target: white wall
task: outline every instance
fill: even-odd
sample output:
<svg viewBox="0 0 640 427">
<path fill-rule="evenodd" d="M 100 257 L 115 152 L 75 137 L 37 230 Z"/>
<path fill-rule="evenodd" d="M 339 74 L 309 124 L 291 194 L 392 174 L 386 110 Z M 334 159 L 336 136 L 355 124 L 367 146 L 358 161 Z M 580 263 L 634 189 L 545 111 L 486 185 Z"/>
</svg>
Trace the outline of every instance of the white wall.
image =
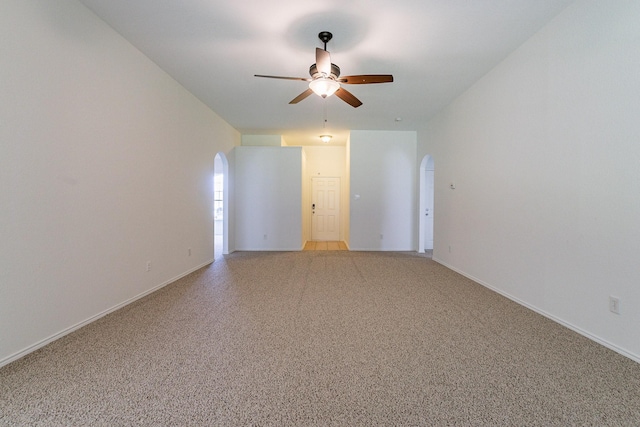
<svg viewBox="0 0 640 427">
<path fill-rule="evenodd" d="M 307 154 L 303 147 L 301 154 L 302 155 L 301 178 L 301 188 L 302 192 L 301 197 L 302 204 L 301 208 L 302 240 L 303 247 L 309 239 L 310 241 L 311 220 L 310 199 L 311 189 L 310 180 L 305 179 L 308 175 Z"/>
<path fill-rule="evenodd" d="M 640 361 L 640 124 L 640 1 L 577 1 L 429 123 L 421 134 L 419 157 L 432 151 L 437 165 L 436 186 L 436 244 L 433 258 L 635 359 Z M 621 315 L 612 314 L 607 306 L 610 294 L 621 299 Z M 457 182 L 455 191 L 448 188 L 451 181 Z"/>
<path fill-rule="evenodd" d="M 73 0 L 3 0 L 0 4 L 0 238 L 0 366 L 106 312 L 213 260 L 212 186 L 213 162 L 216 151 L 227 152 L 241 141 L 238 133 L 79 3 Z M 146 272 L 146 262 L 151 260 L 151 271 Z"/>
<path fill-rule="evenodd" d="M 417 249 L 417 181 L 416 132 L 380 131 L 351 131 L 350 143 L 350 250 L 379 250 L 400 251 Z"/>
<path fill-rule="evenodd" d="M 345 190 L 346 198 L 345 196 L 343 205 L 348 216 L 345 219 L 345 225 L 343 233 L 344 237 L 344 241 L 350 250 L 350 234 L 351 202 L 351 141 L 350 133 L 346 143 L 345 152 L 345 174 L 348 178 L 346 181 Z"/>
<path fill-rule="evenodd" d="M 262 147 L 242 146 L 234 148 L 235 158 L 235 250 L 302 250 L 302 147 Z"/>
<path fill-rule="evenodd" d="M 241 145 L 246 146 L 272 146 L 279 147 L 284 145 L 283 140 L 281 135 L 249 135 L 243 134 L 241 138 Z"/>
<path fill-rule="evenodd" d="M 314 177 L 336 177 L 340 178 L 340 193 L 341 197 L 340 204 L 340 240 L 345 240 L 345 232 L 348 221 L 348 206 L 345 202 L 348 198 L 348 181 L 349 177 L 346 174 L 346 146 L 307 146 L 303 148 L 306 169 L 303 175 L 303 222 L 304 228 L 303 236 L 305 241 L 311 240 L 311 179 Z"/>
</svg>

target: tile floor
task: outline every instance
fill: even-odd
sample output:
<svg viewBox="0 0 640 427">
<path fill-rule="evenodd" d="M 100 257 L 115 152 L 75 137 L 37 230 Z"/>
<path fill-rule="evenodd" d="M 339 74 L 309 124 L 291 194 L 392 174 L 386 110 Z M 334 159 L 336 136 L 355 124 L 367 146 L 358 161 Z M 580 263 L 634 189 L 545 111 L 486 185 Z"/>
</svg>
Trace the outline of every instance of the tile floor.
<svg viewBox="0 0 640 427">
<path fill-rule="evenodd" d="M 346 251 L 348 249 L 345 243 L 341 241 L 308 241 L 305 246 L 303 250 L 326 250 L 337 251 L 342 250 Z"/>
</svg>

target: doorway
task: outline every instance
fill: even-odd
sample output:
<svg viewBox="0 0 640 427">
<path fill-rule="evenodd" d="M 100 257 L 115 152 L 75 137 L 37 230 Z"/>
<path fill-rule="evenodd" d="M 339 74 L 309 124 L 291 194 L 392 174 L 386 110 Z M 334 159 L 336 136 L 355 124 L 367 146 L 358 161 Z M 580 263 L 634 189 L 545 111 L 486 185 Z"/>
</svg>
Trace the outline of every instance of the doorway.
<svg viewBox="0 0 640 427">
<path fill-rule="evenodd" d="M 419 243 L 418 252 L 422 253 L 433 250 L 434 242 L 434 218 L 435 214 L 434 207 L 434 193 L 435 171 L 433 156 L 426 155 L 421 162 L 420 169 L 420 189 L 419 212 Z"/>
<path fill-rule="evenodd" d="M 313 177 L 311 188 L 311 213 L 311 241 L 340 241 L 340 178 L 322 177 Z"/>
<path fill-rule="evenodd" d="M 228 243 L 228 161 L 223 153 L 217 153 L 214 159 L 213 192 L 214 194 L 213 200 L 214 240 L 214 260 L 224 254 L 229 254 Z"/>
</svg>

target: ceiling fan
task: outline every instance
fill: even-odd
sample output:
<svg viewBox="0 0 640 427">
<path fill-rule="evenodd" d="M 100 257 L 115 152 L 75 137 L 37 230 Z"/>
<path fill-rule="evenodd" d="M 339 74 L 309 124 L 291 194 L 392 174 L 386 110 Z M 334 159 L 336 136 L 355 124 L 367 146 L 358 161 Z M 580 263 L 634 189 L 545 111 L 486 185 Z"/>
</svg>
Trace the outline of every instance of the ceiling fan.
<svg viewBox="0 0 640 427">
<path fill-rule="evenodd" d="M 304 81 L 309 82 L 309 88 L 288 103 L 291 104 L 296 104 L 314 93 L 324 98 L 328 97 L 335 93 L 338 97 L 350 105 L 357 108 L 363 103 L 352 94 L 341 86 L 341 84 L 367 84 L 386 83 L 393 82 L 393 75 L 387 75 L 372 74 L 368 75 L 356 75 L 340 77 L 340 68 L 331 62 L 330 54 L 326 49 L 327 44 L 333 37 L 332 33 L 324 31 L 319 33 L 318 37 L 324 44 L 324 49 L 316 48 L 316 62 L 310 66 L 309 73 L 312 78 L 274 76 L 264 75 L 254 75 L 258 77 Z"/>
</svg>

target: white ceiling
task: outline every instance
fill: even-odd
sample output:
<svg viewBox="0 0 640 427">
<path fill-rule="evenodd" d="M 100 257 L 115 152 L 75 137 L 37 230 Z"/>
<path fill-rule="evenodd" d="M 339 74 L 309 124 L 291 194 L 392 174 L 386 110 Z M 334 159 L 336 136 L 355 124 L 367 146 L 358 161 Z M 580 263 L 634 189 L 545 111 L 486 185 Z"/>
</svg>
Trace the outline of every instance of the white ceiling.
<svg viewBox="0 0 640 427">
<path fill-rule="evenodd" d="M 349 129 L 370 130 L 418 130 L 426 121 L 463 92 L 567 6 L 572 0 L 279 0 L 80 0 L 88 7 L 235 128 L 246 134 L 282 134 L 291 145 L 317 142 L 326 114 L 326 129 L 335 135 L 332 144 L 344 142 Z M 333 62 L 340 67 L 342 75 L 365 74 L 393 74 L 395 81 L 389 84 L 345 86 L 364 103 L 357 110 L 334 96 L 324 100 L 314 95 L 294 106 L 287 103 L 307 88 L 306 82 L 257 78 L 253 74 L 307 77 L 309 66 L 315 62 L 315 47 L 323 47 L 317 36 L 320 31 L 331 31 L 334 36 L 327 46 Z"/>
</svg>

